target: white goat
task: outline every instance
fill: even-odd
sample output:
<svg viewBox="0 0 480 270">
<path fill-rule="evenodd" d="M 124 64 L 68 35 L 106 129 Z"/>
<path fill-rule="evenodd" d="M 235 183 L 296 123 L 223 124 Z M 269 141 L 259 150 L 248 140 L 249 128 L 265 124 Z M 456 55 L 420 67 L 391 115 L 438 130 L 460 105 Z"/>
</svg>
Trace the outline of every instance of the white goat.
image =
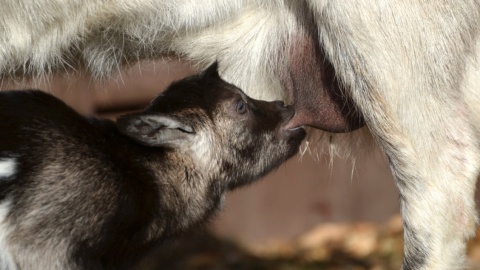
<svg viewBox="0 0 480 270">
<path fill-rule="evenodd" d="M 403 269 L 461 269 L 464 265 L 466 240 L 473 235 L 476 219 L 474 195 L 476 181 L 480 166 L 479 136 L 480 132 L 480 0 L 449 1 L 445 0 L 412 1 L 366 0 L 337 1 L 319 0 L 240 0 L 236 1 L 220 0 L 138 0 L 134 1 L 108 0 L 104 1 L 88 0 L 2 0 L 0 22 L 0 72 L 6 78 L 46 75 L 82 67 L 98 78 L 104 78 L 129 63 L 144 59 L 153 59 L 173 52 L 186 59 L 205 65 L 218 59 L 223 77 L 256 98 L 271 99 L 281 98 L 293 104 L 297 112 L 289 127 L 307 125 L 333 132 L 350 131 L 365 124 L 388 158 L 401 195 L 401 207 L 405 228 L 405 253 Z"/>
</svg>

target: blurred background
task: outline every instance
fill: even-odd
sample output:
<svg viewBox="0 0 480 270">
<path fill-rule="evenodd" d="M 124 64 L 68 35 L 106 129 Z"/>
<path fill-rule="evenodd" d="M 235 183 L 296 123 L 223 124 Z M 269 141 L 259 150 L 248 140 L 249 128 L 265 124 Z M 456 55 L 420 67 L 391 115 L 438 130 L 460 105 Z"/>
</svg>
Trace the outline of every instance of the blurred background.
<svg viewBox="0 0 480 270">
<path fill-rule="evenodd" d="M 354 166 L 349 161 L 330 156 L 326 153 L 320 156 L 307 153 L 296 156 L 260 181 L 230 193 L 222 210 L 203 231 L 190 234 L 171 242 L 140 264 L 138 269 L 398 269 L 401 263 L 402 243 L 401 220 L 399 216 L 399 197 L 385 158 L 379 151 L 374 151 L 357 159 Z M 86 75 L 80 73 L 72 75 L 59 75 L 50 80 L 38 79 L 27 81 L 3 81 L 0 89 L 22 89 L 35 88 L 51 92 L 81 113 L 114 119 L 120 114 L 141 109 L 173 81 L 198 72 L 187 63 L 169 59 L 135 65 L 116 75 L 107 82 L 94 82 Z M 480 270 L 480 247 L 472 240 L 469 250 L 471 268 Z"/>
</svg>

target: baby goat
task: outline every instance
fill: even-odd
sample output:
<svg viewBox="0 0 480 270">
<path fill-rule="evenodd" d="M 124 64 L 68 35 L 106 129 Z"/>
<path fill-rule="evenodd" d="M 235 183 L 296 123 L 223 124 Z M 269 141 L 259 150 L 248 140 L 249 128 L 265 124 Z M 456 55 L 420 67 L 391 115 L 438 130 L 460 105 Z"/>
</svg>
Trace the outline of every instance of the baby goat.
<svg viewBox="0 0 480 270">
<path fill-rule="evenodd" d="M 267 102 L 250 99 L 240 89 L 220 79 L 215 64 L 202 73 L 174 83 L 142 112 L 121 116 L 116 123 L 108 120 L 82 117 L 55 97 L 39 91 L 0 91 L 0 269 L 127 269 L 153 247 L 169 237 L 205 222 L 220 206 L 222 198 L 227 191 L 254 181 L 267 173 L 295 154 L 305 134 L 303 128 L 288 130 L 283 127 L 294 114 L 293 109 L 280 102 Z"/>
</svg>

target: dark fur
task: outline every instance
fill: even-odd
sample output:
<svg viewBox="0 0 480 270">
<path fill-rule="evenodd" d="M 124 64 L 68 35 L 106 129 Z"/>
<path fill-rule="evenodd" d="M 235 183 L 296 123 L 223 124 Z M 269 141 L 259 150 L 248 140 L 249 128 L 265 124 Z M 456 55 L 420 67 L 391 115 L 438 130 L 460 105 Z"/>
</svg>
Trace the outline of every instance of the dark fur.
<svg viewBox="0 0 480 270">
<path fill-rule="evenodd" d="M 60 267 L 66 269 L 120 269 L 129 267 L 153 247 L 170 237 L 205 222 L 219 206 L 226 191 L 256 180 L 295 154 L 305 134 L 304 129 L 286 130 L 281 127 L 293 116 L 293 110 L 282 103 L 258 101 L 249 98 L 234 86 L 220 79 L 215 65 L 202 74 L 177 82 L 157 98 L 142 112 L 120 117 L 117 124 L 108 120 L 83 117 L 51 95 L 38 91 L 9 91 L 0 93 L 0 159 L 13 159 L 16 163 L 15 174 L 8 179 L 0 179 L 0 194 L 3 203 L 10 202 L 9 212 L 3 224 L 10 230 L 1 241 L 3 253 L 8 252 L 19 269 Z M 238 99 L 246 100 L 248 109 L 244 114 L 236 112 Z M 206 134 L 211 136 L 208 144 L 199 143 Z M 169 120 L 158 127 L 156 120 L 165 117 Z M 197 155 L 203 146 L 213 149 Z M 158 138 L 158 132 L 165 132 L 166 127 L 172 129 Z M 206 162 L 197 160 L 205 157 Z"/>
</svg>

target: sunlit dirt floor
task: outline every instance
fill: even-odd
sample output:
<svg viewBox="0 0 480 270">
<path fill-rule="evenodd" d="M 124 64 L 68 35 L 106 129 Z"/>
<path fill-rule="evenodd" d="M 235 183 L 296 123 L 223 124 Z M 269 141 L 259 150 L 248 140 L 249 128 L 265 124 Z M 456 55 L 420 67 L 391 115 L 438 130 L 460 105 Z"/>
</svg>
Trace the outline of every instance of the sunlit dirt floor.
<svg viewBox="0 0 480 270">
<path fill-rule="evenodd" d="M 388 222 L 384 224 L 363 223 L 341 224 L 322 224 L 290 242 L 274 242 L 257 246 L 248 246 L 215 237 L 205 230 L 195 233 L 188 234 L 174 241 L 170 241 L 140 264 L 138 269 L 179 269 L 225 270 L 229 269 L 240 270 L 295 270 L 336 269 L 358 270 L 369 269 L 379 270 L 386 269 L 400 269 L 403 247 L 401 220 L 399 216 L 395 216 Z M 469 242 L 468 248 L 469 260 L 467 269 L 480 269 L 480 230 L 478 230 L 477 238 Z"/>
</svg>

